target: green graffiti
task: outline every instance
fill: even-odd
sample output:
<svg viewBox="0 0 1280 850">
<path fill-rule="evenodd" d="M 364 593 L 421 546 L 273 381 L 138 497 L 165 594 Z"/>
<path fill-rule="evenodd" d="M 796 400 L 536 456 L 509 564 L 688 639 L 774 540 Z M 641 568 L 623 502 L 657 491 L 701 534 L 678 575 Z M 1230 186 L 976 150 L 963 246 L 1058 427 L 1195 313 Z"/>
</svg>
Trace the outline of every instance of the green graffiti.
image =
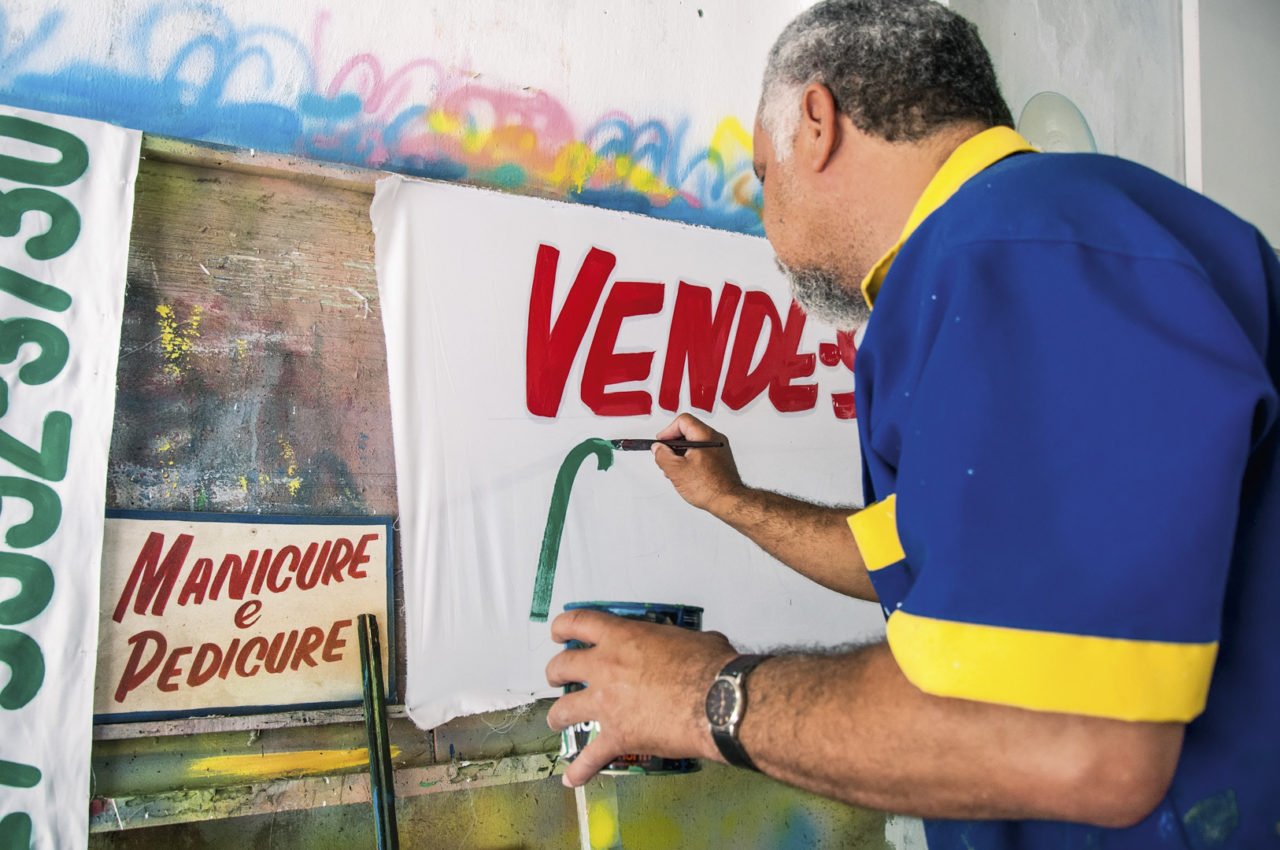
<svg viewBox="0 0 1280 850">
<path fill-rule="evenodd" d="M 80 232 L 81 220 L 78 212 L 73 204 L 61 196 L 48 190 L 35 188 L 22 188 L 7 192 L 0 192 L 0 236 L 10 237 L 18 235 L 21 229 L 23 216 L 28 212 L 37 211 L 46 213 L 50 219 L 49 228 L 46 232 L 29 238 L 25 244 L 26 253 L 32 258 L 38 260 L 48 260 L 62 255 L 74 245 Z"/>
<path fill-rule="evenodd" d="M 42 775 L 39 769 L 28 765 L 11 762 L 0 759 L 0 785 L 18 788 L 33 788 L 41 781 Z"/>
<path fill-rule="evenodd" d="M 52 598 L 55 582 L 52 571 L 44 561 L 32 556 L 20 553 L 2 552 L 0 556 L 0 577 L 16 579 L 22 586 L 17 595 L 0 602 L 0 625 L 17 625 L 33 618 L 42 612 Z"/>
<path fill-rule="evenodd" d="M 65 311 L 72 303 L 71 297 L 61 289 L 45 284 L 27 276 L 4 267 L 0 267 L 0 291 L 4 291 L 33 305 L 55 312 Z"/>
<path fill-rule="evenodd" d="M 5 537 L 5 543 L 14 548 L 30 548 L 50 539 L 59 526 L 61 518 L 61 504 L 55 491 L 47 485 L 24 478 L 0 475 L 0 514 L 2 511 L 4 498 L 15 497 L 24 499 L 32 503 L 32 514 L 29 519 L 10 528 Z"/>
<path fill-rule="evenodd" d="M 0 458 L 7 460 L 25 471 L 48 481 L 61 481 L 66 475 L 69 450 L 69 442 L 72 423 L 71 417 L 63 411 L 53 411 L 44 418 L 40 448 L 36 450 L 0 429 Z"/>
<path fill-rule="evenodd" d="M 589 455 L 596 454 L 599 471 L 607 470 L 613 463 L 613 451 L 609 441 L 592 437 L 572 449 L 561 465 L 554 486 L 540 552 L 530 615 L 530 620 L 543 623 L 547 620 L 565 517 L 574 480 L 581 464 Z"/>
<path fill-rule="evenodd" d="M 69 355 L 69 343 L 64 332 L 52 324 L 33 318 L 16 318 L 5 321 L 0 319 L 0 364 L 12 364 L 25 344 L 34 344 L 40 347 L 40 354 L 19 368 L 19 380 L 31 386 L 46 383 L 58 375 L 65 366 Z M 0 417 L 8 410 L 7 385 L 0 381 Z"/>
<path fill-rule="evenodd" d="M 57 150 L 61 156 L 57 162 L 40 162 L 12 156 L 0 156 L 0 177 L 17 182 L 40 186 L 63 186 L 74 182 L 87 170 L 89 163 L 89 151 L 84 142 L 69 132 L 16 116 L 0 116 L 0 136 L 5 136 Z"/>
<path fill-rule="evenodd" d="M 23 708 L 36 696 L 42 686 L 45 670 L 42 652 L 36 641 L 22 632 L 0 628 L 0 663 L 8 664 L 12 675 L 4 688 L 0 690 L 0 708 L 12 711 Z"/>
<path fill-rule="evenodd" d="M 31 846 L 32 821 L 27 813 L 13 813 L 0 820 L 0 850 L 29 850 Z"/>
</svg>

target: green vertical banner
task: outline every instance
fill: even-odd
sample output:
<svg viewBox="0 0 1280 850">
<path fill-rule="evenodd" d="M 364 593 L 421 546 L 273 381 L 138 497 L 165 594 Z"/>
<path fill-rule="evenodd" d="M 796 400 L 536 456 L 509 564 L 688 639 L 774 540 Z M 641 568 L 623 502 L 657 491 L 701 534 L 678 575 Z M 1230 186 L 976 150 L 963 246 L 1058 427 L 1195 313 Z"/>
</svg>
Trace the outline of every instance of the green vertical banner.
<svg viewBox="0 0 1280 850">
<path fill-rule="evenodd" d="M 112 422 L 129 237 L 141 134 L 100 123 L 0 106 L 0 667 L 0 848 L 81 848 L 87 846 L 92 705 L 107 458 Z"/>
</svg>

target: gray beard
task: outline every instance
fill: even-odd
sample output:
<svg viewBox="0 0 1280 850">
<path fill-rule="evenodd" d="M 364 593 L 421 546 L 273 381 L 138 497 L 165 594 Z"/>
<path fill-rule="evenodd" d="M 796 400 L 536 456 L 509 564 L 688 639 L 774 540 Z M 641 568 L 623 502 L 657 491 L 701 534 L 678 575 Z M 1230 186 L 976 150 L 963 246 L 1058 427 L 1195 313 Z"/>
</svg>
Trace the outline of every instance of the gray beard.
<svg viewBox="0 0 1280 850">
<path fill-rule="evenodd" d="M 789 280 L 793 297 L 809 316 L 831 325 L 838 330 L 853 331 L 866 322 L 870 314 L 870 309 L 860 289 L 851 291 L 842 285 L 836 275 L 826 270 L 815 268 L 792 268 L 775 257 L 776 266 Z"/>
</svg>

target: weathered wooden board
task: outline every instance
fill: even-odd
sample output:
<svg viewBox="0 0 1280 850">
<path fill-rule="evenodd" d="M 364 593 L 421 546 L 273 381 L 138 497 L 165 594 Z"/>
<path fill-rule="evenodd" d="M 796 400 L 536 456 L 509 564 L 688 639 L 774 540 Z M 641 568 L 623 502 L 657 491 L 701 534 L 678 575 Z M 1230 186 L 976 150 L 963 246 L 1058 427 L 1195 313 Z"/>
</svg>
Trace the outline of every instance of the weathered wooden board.
<svg viewBox="0 0 1280 850">
<path fill-rule="evenodd" d="M 147 158 L 139 171 L 132 236 L 108 497 L 111 507 L 265 513 L 341 514 L 395 513 L 396 501 L 385 358 L 366 193 L 273 176 Z"/>
<path fill-rule="evenodd" d="M 397 508 L 385 356 L 368 209 L 376 173 L 319 166 L 147 137 L 137 183 L 106 502 L 110 508 L 316 515 L 395 515 Z M 397 564 L 396 619 L 402 621 L 399 568 Z"/>
</svg>

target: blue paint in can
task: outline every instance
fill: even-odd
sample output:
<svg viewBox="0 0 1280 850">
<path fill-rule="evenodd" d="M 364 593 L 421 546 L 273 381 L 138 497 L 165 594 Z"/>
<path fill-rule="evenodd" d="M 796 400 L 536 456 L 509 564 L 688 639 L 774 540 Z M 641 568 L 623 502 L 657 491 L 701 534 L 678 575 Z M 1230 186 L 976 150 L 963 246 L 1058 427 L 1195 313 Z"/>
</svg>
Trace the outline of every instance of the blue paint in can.
<svg viewBox="0 0 1280 850">
<path fill-rule="evenodd" d="M 703 607 L 675 604 L 612 601 L 568 602 L 564 610 L 586 609 L 603 611 L 621 617 L 701 631 Z M 689 773 L 701 769 L 697 758 L 665 758 L 649 754 L 625 754 L 617 756 L 600 773 L 618 775 L 653 775 Z M 561 756 L 571 762 L 599 731 L 599 723 L 592 721 L 573 725 L 562 732 Z M 565 686 L 564 693 L 580 690 L 586 686 L 577 682 Z M 571 649 L 584 648 L 585 644 L 572 639 L 565 645 Z"/>
</svg>

